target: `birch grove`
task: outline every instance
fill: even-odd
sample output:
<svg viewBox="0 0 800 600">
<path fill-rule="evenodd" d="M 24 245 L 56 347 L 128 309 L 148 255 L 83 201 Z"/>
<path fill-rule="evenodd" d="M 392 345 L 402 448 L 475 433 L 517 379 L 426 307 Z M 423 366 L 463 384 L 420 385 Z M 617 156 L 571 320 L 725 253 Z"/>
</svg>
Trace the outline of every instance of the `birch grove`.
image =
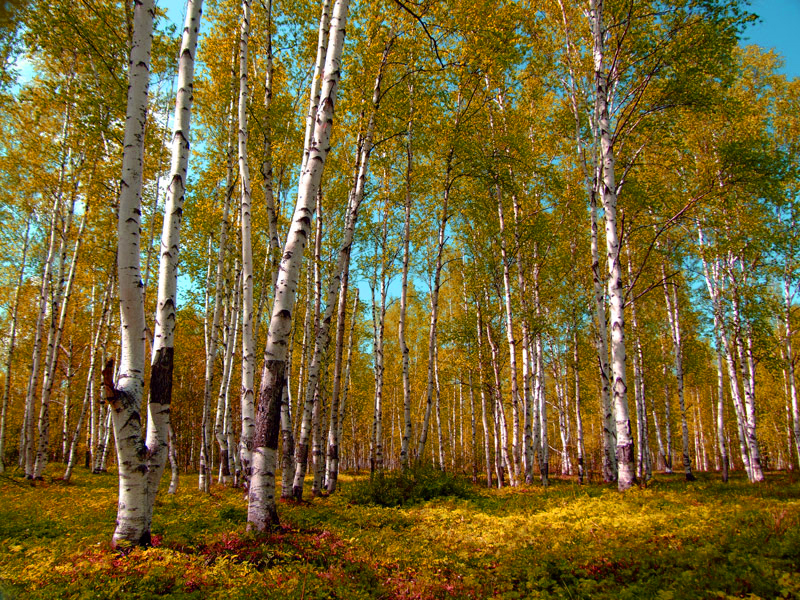
<svg viewBox="0 0 800 600">
<path fill-rule="evenodd" d="M 200 1 L 189 0 L 180 41 L 151 2 L 108 8 L 108 24 L 82 7 L 68 6 L 75 28 L 61 45 L 31 15 L 28 43 L 38 73 L 0 103 L 8 138 L 0 141 L 4 182 L 0 309 L 3 396 L 0 423 L 0 470 L 31 481 L 113 472 L 120 478 L 115 547 L 150 544 L 156 493 L 168 460 L 172 469 L 171 494 L 187 474 L 213 499 L 215 486 L 242 486 L 247 502 L 247 527 L 258 533 L 280 525 L 276 494 L 287 500 L 334 495 L 364 476 L 378 482 L 396 468 L 411 480 L 430 469 L 465 476 L 488 487 L 614 483 L 620 492 L 666 478 L 765 481 L 773 470 L 800 466 L 800 403 L 798 393 L 797 135 L 798 82 L 782 74 L 777 56 L 737 43 L 747 18 L 738 2 L 618 3 L 596 0 L 573 3 L 457 5 L 447 11 L 400 2 L 374 4 L 323 0 L 311 6 L 207 0 L 209 25 L 200 36 Z M 84 45 L 93 28 L 115 38 L 110 47 Z M 38 157 L 23 142 L 29 130 L 43 146 Z"/>
</svg>

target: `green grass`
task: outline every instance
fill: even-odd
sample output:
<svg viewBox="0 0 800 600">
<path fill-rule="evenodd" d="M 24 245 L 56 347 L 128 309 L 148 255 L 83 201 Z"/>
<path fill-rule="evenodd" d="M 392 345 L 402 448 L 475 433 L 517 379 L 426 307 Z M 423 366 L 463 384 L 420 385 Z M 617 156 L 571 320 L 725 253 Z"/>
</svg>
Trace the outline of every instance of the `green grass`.
<svg viewBox="0 0 800 600">
<path fill-rule="evenodd" d="M 69 486 L 50 479 L 33 486 L 17 477 L 0 477 L 0 598 L 223 598 L 395 598 L 399 599 L 468 598 L 800 598 L 800 484 L 781 474 L 770 474 L 765 484 L 754 486 L 737 477 L 726 486 L 710 475 L 688 484 L 679 477 L 659 475 L 650 487 L 620 494 L 610 487 L 555 480 L 551 486 L 487 491 L 475 488 L 465 497 L 443 497 L 394 508 L 360 504 L 352 478 L 343 476 L 343 493 L 298 504 L 280 504 L 283 527 L 263 537 L 245 533 L 246 503 L 241 490 L 214 487 L 210 496 L 197 493 L 195 477 L 184 477 L 177 496 L 160 495 L 154 516 L 154 547 L 122 556 L 109 548 L 116 508 L 116 475 L 90 475 L 80 469 Z"/>
</svg>

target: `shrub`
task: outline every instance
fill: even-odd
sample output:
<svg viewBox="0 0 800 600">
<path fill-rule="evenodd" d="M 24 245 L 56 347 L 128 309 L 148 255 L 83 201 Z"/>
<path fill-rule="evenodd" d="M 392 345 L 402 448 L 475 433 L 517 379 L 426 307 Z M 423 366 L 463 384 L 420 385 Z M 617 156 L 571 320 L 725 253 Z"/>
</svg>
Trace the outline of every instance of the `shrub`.
<svg viewBox="0 0 800 600">
<path fill-rule="evenodd" d="M 429 500 L 440 497 L 448 497 L 469 498 L 473 495 L 470 484 L 466 478 L 428 466 L 418 466 L 405 471 L 380 472 L 367 479 L 354 482 L 342 491 L 345 499 L 352 504 L 361 505 L 371 504 L 387 507 L 395 507 Z"/>
</svg>

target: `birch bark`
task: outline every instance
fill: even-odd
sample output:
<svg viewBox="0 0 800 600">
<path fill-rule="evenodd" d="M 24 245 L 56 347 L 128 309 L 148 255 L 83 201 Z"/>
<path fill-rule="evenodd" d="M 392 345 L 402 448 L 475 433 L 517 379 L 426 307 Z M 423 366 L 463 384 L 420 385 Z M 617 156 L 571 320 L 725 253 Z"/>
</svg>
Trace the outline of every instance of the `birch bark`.
<svg viewBox="0 0 800 600">
<path fill-rule="evenodd" d="M 794 443 L 800 466 L 800 405 L 795 378 L 795 373 L 794 356 L 792 342 L 791 311 L 792 303 L 792 295 L 790 292 L 790 281 L 788 267 L 784 281 L 784 324 L 786 332 L 785 347 L 785 356 L 787 379 L 790 393 Z"/>
<path fill-rule="evenodd" d="M 400 350 L 402 358 L 403 410 L 404 417 L 400 456 L 401 467 L 406 470 L 409 465 L 409 449 L 412 432 L 411 411 L 410 353 L 406 340 L 405 329 L 408 295 L 408 279 L 410 260 L 410 224 L 412 201 L 412 194 L 413 150 L 412 146 L 413 132 L 413 119 L 410 113 L 407 130 L 405 189 L 403 240 L 403 249 L 400 302 L 398 324 L 398 337 Z M 413 100 L 413 84 L 409 90 L 409 98 Z"/>
<path fill-rule="evenodd" d="M 16 338 L 20 291 L 23 281 L 29 246 L 29 239 L 31 218 L 30 215 L 26 221 L 26 227 L 23 241 L 22 254 L 17 282 L 14 293 L 14 298 L 12 306 L 11 323 L 5 367 L 5 380 L 2 404 L 2 413 L 0 417 L 0 474 L 4 473 L 5 469 L 4 458 L 4 453 L 7 419 L 7 413 L 11 386 L 13 357 L 16 345 Z"/>
<path fill-rule="evenodd" d="M 669 327 L 673 343 L 674 365 L 676 374 L 682 433 L 682 448 L 685 477 L 687 481 L 694 481 L 691 460 L 689 452 L 689 436 L 684 394 L 684 379 L 682 355 L 682 344 L 677 293 L 674 287 L 670 298 L 669 285 L 666 278 L 665 270 L 663 264 L 661 269 Z"/>
<path fill-rule="evenodd" d="M 603 185 L 602 190 L 606 239 L 608 278 L 608 289 L 612 335 L 612 383 L 616 428 L 616 448 L 618 489 L 623 492 L 635 483 L 635 464 L 627 398 L 626 353 L 624 314 L 624 297 L 620 261 L 620 242 L 617 225 L 617 200 L 615 176 L 615 161 L 608 103 L 609 93 L 609 83 L 604 64 L 604 35 L 603 14 L 604 0 L 589 0 L 590 14 L 593 36 L 593 46 L 598 124 L 601 148 Z"/>
<path fill-rule="evenodd" d="M 90 350 L 90 360 L 81 412 L 69 445 L 69 449 L 65 459 L 66 465 L 63 479 L 66 483 L 70 480 L 76 459 L 78 442 L 85 417 L 94 398 L 94 379 L 96 375 L 97 361 L 102 340 L 104 346 L 107 341 L 110 317 L 110 304 L 113 287 L 113 275 L 108 280 L 102 303 L 99 318 Z"/>
<path fill-rule="evenodd" d="M 67 311 L 72 291 L 83 234 L 90 208 L 87 204 L 78 230 L 65 287 L 57 296 L 57 302 L 54 302 L 54 307 L 59 304 L 59 313 L 57 322 L 53 320 L 54 329 L 51 329 L 51 343 L 52 347 L 48 349 L 49 358 L 46 362 L 41 397 L 41 408 L 39 420 L 39 440 L 34 471 L 34 479 L 41 479 L 48 460 L 49 444 L 49 408 L 58 360 L 58 350 L 61 346 L 61 341 L 67 316 Z M 64 249 L 61 269 L 63 273 L 66 250 Z M 68 229 L 64 232 L 64 237 L 68 234 Z"/>
<path fill-rule="evenodd" d="M 430 424 L 431 411 L 433 407 L 434 377 L 434 357 L 437 341 L 439 291 L 444 249 L 446 225 L 449 217 L 448 208 L 451 183 L 451 173 L 454 151 L 452 147 L 448 151 L 446 160 L 443 203 L 437 240 L 437 250 L 433 276 L 433 283 L 431 289 L 431 311 L 428 341 L 428 363 L 426 397 L 426 408 L 422 428 L 417 447 L 417 461 L 421 461 L 427 440 Z"/>
<path fill-rule="evenodd" d="M 329 143 L 341 67 L 341 55 L 344 43 L 345 29 L 349 8 L 349 0 L 336 0 L 331 21 L 332 34 L 327 52 L 321 96 L 312 136 L 307 147 L 308 159 L 300 177 L 297 203 L 282 258 L 265 353 L 265 358 L 257 413 L 248 514 L 248 528 L 262 531 L 278 522 L 275 500 L 275 477 L 282 391 L 285 384 L 285 360 L 300 267 L 314 211 L 314 204 L 326 158 L 330 148 Z"/>
<path fill-rule="evenodd" d="M 121 354 L 116 384 L 114 380 L 113 361 L 109 361 L 103 371 L 105 395 L 109 404 L 117 450 L 119 470 L 119 499 L 116 529 L 112 539 L 112 546 L 124 548 L 130 545 L 149 545 L 150 533 L 146 507 L 147 497 L 145 474 L 140 467 L 146 459 L 147 448 L 142 438 L 140 413 L 144 384 L 146 329 L 140 267 L 140 226 L 145 122 L 147 114 L 150 56 L 155 8 L 152 0 L 134 4 L 133 31 L 129 65 L 129 81 L 123 155 L 122 178 L 118 212 L 118 274 L 121 323 Z"/>
<path fill-rule="evenodd" d="M 255 347 L 253 293 L 253 264 L 251 238 L 251 187 L 247 149 L 248 132 L 247 126 L 248 78 L 248 46 L 250 27 L 250 0 L 242 0 L 242 15 L 240 39 L 240 79 L 238 113 L 239 126 L 238 137 L 238 157 L 241 186 L 241 232 L 242 254 L 242 378 L 241 401 L 242 429 L 240 439 L 240 458 L 243 479 L 246 483 L 251 481 L 252 458 L 255 430 L 254 384 L 255 374 Z"/>
<path fill-rule="evenodd" d="M 161 242 L 158 293 L 152 356 L 146 438 L 142 439 L 139 413 L 142 399 L 146 329 L 140 280 L 139 237 L 143 155 L 143 132 L 147 111 L 147 96 L 154 7 L 150 0 L 134 7 L 134 41 L 131 51 L 129 95 L 123 161 L 123 185 L 120 197 L 118 262 L 122 328 L 120 372 L 115 386 L 112 372 L 113 363 L 106 365 L 103 374 L 106 397 L 110 405 L 118 456 L 120 497 L 117 524 L 112 544 L 124 548 L 130 544 L 148 545 L 155 498 L 167 459 L 171 404 L 178 259 L 182 213 L 189 159 L 189 136 L 193 86 L 194 59 L 201 14 L 201 0 L 188 0 L 178 68 L 178 91 L 176 99 L 170 177 Z"/>
</svg>

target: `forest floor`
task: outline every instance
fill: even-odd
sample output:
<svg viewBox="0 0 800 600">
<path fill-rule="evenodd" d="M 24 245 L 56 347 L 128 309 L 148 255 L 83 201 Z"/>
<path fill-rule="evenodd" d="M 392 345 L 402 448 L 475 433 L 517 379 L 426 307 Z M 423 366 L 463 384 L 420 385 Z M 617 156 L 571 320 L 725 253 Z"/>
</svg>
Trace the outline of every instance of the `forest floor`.
<svg viewBox="0 0 800 600">
<path fill-rule="evenodd" d="M 609 486 L 554 479 L 551 486 L 487 491 L 476 487 L 468 499 L 441 498 L 403 508 L 351 506 L 343 495 L 279 505 L 283 527 L 265 536 L 245 533 L 246 503 L 241 490 L 215 486 L 209 496 L 196 491 L 196 477 L 184 476 L 177 496 L 159 495 L 154 515 L 154 547 L 122 555 L 109 548 L 116 510 L 116 474 L 92 475 L 79 468 L 68 486 L 56 480 L 57 465 L 51 465 L 50 477 L 32 486 L 13 473 L 0 476 L 0 598 L 222 598 L 341 599 L 526 598 L 800 598 L 800 481 L 787 474 L 769 474 L 766 483 L 750 486 L 739 474 L 726 486 L 713 474 L 700 474 L 698 482 L 685 483 L 680 476 L 659 474 L 649 486 L 620 494 Z M 344 487 L 353 480 L 344 476 Z"/>
</svg>

